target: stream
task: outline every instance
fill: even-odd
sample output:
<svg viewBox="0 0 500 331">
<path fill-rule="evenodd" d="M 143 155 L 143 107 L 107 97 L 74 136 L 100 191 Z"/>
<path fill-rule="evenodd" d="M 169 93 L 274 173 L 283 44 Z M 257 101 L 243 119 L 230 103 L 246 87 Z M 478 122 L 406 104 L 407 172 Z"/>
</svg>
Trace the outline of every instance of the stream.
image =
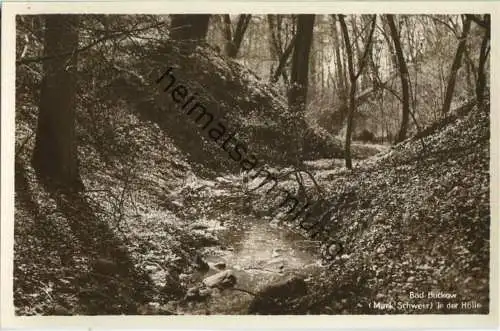
<svg viewBox="0 0 500 331">
<path fill-rule="evenodd" d="M 193 275 L 190 283 L 200 285 L 206 277 L 228 270 L 237 278 L 233 288 L 223 289 L 211 289 L 210 296 L 200 302 L 194 300 L 180 304 L 177 308 L 178 314 L 244 314 L 254 296 L 246 292 L 256 293 L 264 287 L 293 275 L 300 275 L 307 281 L 308 277 L 322 270 L 321 262 L 319 258 L 319 242 L 309 240 L 287 228 L 274 226 L 269 217 L 259 218 L 255 215 L 237 207 L 240 203 L 233 201 L 242 197 L 240 192 L 235 198 L 235 186 L 228 179 L 222 183 L 218 182 L 210 184 L 207 192 L 212 193 L 217 192 L 216 196 L 211 199 L 209 211 L 205 224 L 212 224 L 203 230 L 214 234 L 218 237 L 220 245 L 213 247 L 205 247 L 201 252 L 201 256 L 208 264 L 210 268 L 205 272 L 198 272 Z M 214 219 L 216 224 L 224 223 L 224 226 L 214 226 Z"/>
</svg>

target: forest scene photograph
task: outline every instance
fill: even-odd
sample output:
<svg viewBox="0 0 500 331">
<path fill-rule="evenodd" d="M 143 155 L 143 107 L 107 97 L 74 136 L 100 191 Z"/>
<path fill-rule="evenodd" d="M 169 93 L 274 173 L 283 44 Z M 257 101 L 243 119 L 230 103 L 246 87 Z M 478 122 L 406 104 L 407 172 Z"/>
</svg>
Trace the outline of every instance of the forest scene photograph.
<svg viewBox="0 0 500 331">
<path fill-rule="evenodd" d="M 490 314 L 490 14 L 204 14 L 55 14 L 15 15 L 15 137 L 13 301 L 16 315 L 195 315 Z"/>
</svg>

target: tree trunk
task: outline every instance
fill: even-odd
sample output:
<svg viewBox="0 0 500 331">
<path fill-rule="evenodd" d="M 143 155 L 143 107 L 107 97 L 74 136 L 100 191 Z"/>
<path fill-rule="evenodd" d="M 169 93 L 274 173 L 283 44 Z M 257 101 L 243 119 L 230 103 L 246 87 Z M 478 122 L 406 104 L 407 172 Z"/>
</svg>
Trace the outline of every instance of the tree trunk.
<svg viewBox="0 0 500 331">
<path fill-rule="evenodd" d="M 289 107 L 292 114 L 292 127 L 295 133 L 295 141 L 291 142 L 295 147 L 293 151 L 297 167 L 301 160 L 303 141 L 303 131 L 304 129 L 302 125 L 305 115 L 307 94 L 308 90 L 309 56 L 311 48 L 315 15 L 309 14 L 299 14 L 297 22 L 297 28 L 295 38 L 295 45 L 292 59 L 291 80 L 291 84 L 288 96 Z"/>
<path fill-rule="evenodd" d="M 77 154 L 77 150 L 75 130 L 75 106 L 77 63 L 78 32 L 79 15 L 47 15 L 44 45 L 44 56 L 48 57 L 43 66 L 44 75 L 42 79 L 36 139 L 32 162 L 34 167 L 41 178 L 47 179 L 58 187 L 76 190 L 82 189 L 82 184 L 79 176 Z"/>
<path fill-rule="evenodd" d="M 269 27 L 270 33 L 271 54 L 272 54 L 274 58 L 278 59 L 278 67 L 274 70 L 272 68 L 270 75 L 270 82 L 276 83 L 279 79 L 279 75 L 282 75 L 285 86 L 289 86 L 289 80 L 285 69 L 288 63 L 288 59 L 292 53 L 295 42 L 295 34 L 292 35 L 291 39 L 286 47 L 283 46 L 287 44 L 287 35 L 285 36 L 285 40 L 282 40 L 282 27 L 283 15 L 267 15 L 267 19 Z"/>
<path fill-rule="evenodd" d="M 471 95 L 471 94 L 475 93 L 475 84 L 477 81 L 477 74 L 475 71 L 474 65 L 471 59 L 469 52 L 466 47 L 464 53 L 464 57 L 466 73 L 467 85 L 467 96 L 469 100 Z"/>
<path fill-rule="evenodd" d="M 294 37 L 285 50 L 281 56 L 279 60 L 278 66 L 272 75 L 270 81 L 273 83 L 277 82 L 284 69 L 289 58 L 295 45 L 295 37 Z"/>
<path fill-rule="evenodd" d="M 231 19 L 229 14 L 224 14 L 223 16 L 222 14 L 223 22 L 223 29 L 226 41 L 225 48 L 225 54 L 229 54 L 232 43 L 233 36 L 232 35 L 232 26 Z"/>
<path fill-rule="evenodd" d="M 484 21 L 486 25 L 486 31 L 482 41 L 480 52 L 478 70 L 478 75 L 476 87 L 476 96 L 478 104 L 482 105 L 484 101 L 484 91 L 486 87 L 486 74 L 485 70 L 486 62 L 489 52 L 490 36 L 490 15 L 485 15 Z"/>
<path fill-rule="evenodd" d="M 400 39 L 399 34 L 395 25 L 394 20 L 394 15 L 386 15 L 391 35 L 394 45 L 398 67 L 399 67 L 401 82 L 403 98 L 402 103 L 402 117 L 400 129 L 396 138 L 396 143 L 403 141 L 406 137 L 408 128 L 410 111 L 409 83 L 409 75 L 407 66 L 404 57 Z"/>
<path fill-rule="evenodd" d="M 251 19 L 251 15 L 247 14 L 243 14 L 239 16 L 236 30 L 231 40 L 228 40 L 229 45 L 227 47 L 227 55 L 232 58 L 236 57 L 240 48 L 244 35 L 247 29 Z M 229 24 L 231 24 L 230 19 L 229 20 Z M 228 17 L 230 15 L 225 15 Z"/>
<path fill-rule="evenodd" d="M 281 37 L 277 31 L 277 24 L 281 24 L 278 22 L 279 23 L 275 22 L 278 21 L 279 15 L 275 15 L 269 14 L 267 18 L 269 29 L 270 34 L 271 52 L 278 57 L 281 57 L 282 52 Z"/>
<path fill-rule="evenodd" d="M 302 14 L 298 16 L 297 31 L 295 45 L 292 59 L 291 86 L 288 99 L 290 108 L 294 113 L 305 113 L 306 100 L 308 87 L 309 57 L 312 42 L 313 30 L 315 16 L 311 14 Z"/>
<path fill-rule="evenodd" d="M 204 14 L 176 14 L 171 16 L 170 36 L 173 40 L 180 41 L 198 41 L 205 40 L 208 30 L 209 25 L 210 15 Z"/>
<path fill-rule="evenodd" d="M 363 53 L 360 59 L 358 59 L 359 67 L 357 72 L 355 72 L 352 48 L 346 23 L 345 24 L 344 15 L 338 15 L 344 41 L 347 56 L 349 76 L 349 99 L 345 145 L 345 153 L 346 169 L 352 169 L 352 160 L 350 148 L 351 147 L 352 133 L 354 129 L 354 116 L 356 109 L 356 88 L 357 80 L 362 73 L 367 61 L 367 57 L 370 51 L 373 36 L 376 24 L 376 15 L 374 16 L 366 45 Z"/>
<path fill-rule="evenodd" d="M 361 62 L 362 52 L 361 47 L 359 43 L 359 42 L 361 38 L 361 43 L 363 43 L 362 36 L 359 31 L 357 24 L 357 18 L 355 14 L 352 18 L 350 23 L 353 34 L 353 39 L 352 41 L 354 49 L 353 50 L 353 55 L 357 61 L 357 62 Z M 362 75 L 361 75 L 358 80 L 360 89 L 362 90 L 365 88 L 364 83 L 364 81 Z"/>
<path fill-rule="evenodd" d="M 353 121 L 353 117 L 355 109 L 356 78 L 355 75 L 353 61 L 353 53 L 349 36 L 348 30 L 343 15 L 338 15 L 344 41 L 344 45 L 346 50 L 348 67 L 350 81 L 349 88 L 348 116 L 346 132 L 345 151 L 345 156 L 346 168 L 352 169 L 352 160 L 350 151 Z"/>
<path fill-rule="evenodd" d="M 341 45 L 338 35 L 339 35 L 337 28 L 336 19 L 335 15 L 332 15 L 333 25 L 333 40 L 336 46 L 335 49 L 335 57 L 336 67 L 338 96 L 339 100 L 341 104 L 339 110 L 340 108 L 340 121 L 342 124 L 344 120 L 347 113 L 348 93 L 348 88 L 346 80 L 346 75 L 340 53 Z"/>
<path fill-rule="evenodd" d="M 393 72 L 393 68 L 392 66 L 396 67 L 398 62 L 397 59 L 396 52 L 394 48 L 394 46 L 389 35 L 391 35 L 390 28 L 388 32 L 387 25 L 387 19 L 383 20 L 384 16 L 382 16 L 382 35 L 386 41 L 390 54 L 390 59 L 391 67 L 390 72 L 392 73 Z"/>
<path fill-rule="evenodd" d="M 450 109 L 455 87 L 457 73 L 461 65 L 463 54 L 466 47 L 466 43 L 468 34 L 470 30 L 471 22 L 468 15 L 463 15 L 463 29 L 458 46 L 456 51 L 455 56 L 450 72 L 445 93 L 445 97 L 443 105 L 442 112 L 444 114 L 448 113 Z"/>
</svg>

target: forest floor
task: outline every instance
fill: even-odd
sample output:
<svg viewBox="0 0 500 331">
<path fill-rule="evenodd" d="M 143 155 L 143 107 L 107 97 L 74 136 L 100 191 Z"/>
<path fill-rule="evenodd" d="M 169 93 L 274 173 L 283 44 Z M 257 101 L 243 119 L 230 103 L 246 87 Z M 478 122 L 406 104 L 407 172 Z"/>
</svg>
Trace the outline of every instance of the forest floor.
<svg viewBox="0 0 500 331">
<path fill-rule="evenodd" d="M 107 159 L 90 144 L 80 147 L 82 176 L 87 189 L 82 196 L 62 196 L 43 188 L 30 165 L 29 157 L 33 142 L 28 142 L 16 158 L 15 289 L 16 313 L 22 315 L 45 314 L 183 314 L 244 313 L 253 296 L 241 291 L 213 291 L 203 299 L 198 292 L 197 303 L 186 294 L 199 289 L 202 279 L 224 269 L 233 269 L 237 278 L 237 287 L 254 293 L 267 284 L 291 274 L 301 274 L 308 279 L 309 294 L 280 308 L 282 313 L 425 313 L 429 311 L 397 308 L 396 302 L 408 302 L 409 292 L 439 291 L 456 294 L 458 302 L 474 301 L 482 305 L 476 309 L 459 308 L 448 312 L 486 313 L 488 309 L 489 247 L 489 111 L 475 109 L 468 114 L 435 133 L 416 141 L 409 140 L 358 164 L 353 171 L 343 170 L 333 159 L 308 162 L 309 167 L 334 204 L 338 196 L 350 193 L 350 199 L 339 201 L 331 220 L 338 231 L 330 235 L 343 242 L 344 251 L 329 268 L 324 266 L 318 255 L 319 244 L 288 228 L 278 228 L 265 214 L 270 202 L 263 197 L 249 195 L 240 176 L 226 175 L 210 180 L 197 177 L 166 135 L 154 124 L 142 125 L 135 143 L 130 146 L 130 163 Z M 103 244 L 127 251 L 133 267 L 110 277 L 94 271 L 94 261 L 115 250 L 103 249 Z M 375 302 L 394 303 L 394 309 L 381 311 L 372 307 Z M 32 129 L 27 123 L 18 122 L 18 129 L 27 137 Z M 137 122 L 130 114 L 130 123 Z"/>
<path fill-rule="evenodd" d="M 313 290 L 314 295 L 304 300 L 303 310 L 319 313 L 330 311 L 336 313 L 423 313 L 435 312 L 454 313 L 487 313 L 489 301 L 489 240 L 490 218 L 489 191 L 489 108 L 479 109 L 475 106 L 472 111 L 420 139 L 409 139 L 389 150 L 361 163 L 352 171 L 340 170 L 319 179 L 332 197 L 348 192 L 351 198 L 338 203 L 332 221 L 337 223 L 337 239 L 345 243 L 346 257 L 338 260 L 318 278 Z M 456 298 L 441 300 L 445 308 L 437 309 L 436 299 L 426 298 L 429 291 L 451 293 Z M 413 309 L 397 303 L 433 303 L 433 308 Z M 410 292 L 425 293 L 425 298 L 413 300 L 408 297 Z M 376 302 L 392 304 L 391 308 L 381 309 L 373 308 Z M 476 302 L 471 306 L 462 306 L 462 302 Z M 459 303 L 454 309 L 452 303 Z"/>
<path fill-rule="evenodd" d="M 482 305 L 474 309 L 458 308 L 448 312 L 487 313 L 489 301 L 489 107 L 475 108 L 418 140 L 411 139 L 390 148 L 382 145 L 352 144 L 355 156 L 367 160 L 356 160 L 353 171 L 344 170 L 344 160 L 323 158 L 332 148 L 339 152 L 340 142 L 319 131 L 309 137 L 308 153 L 318 157 L 304 163 L 323 190 L 323 200 L 331 206 L 329 238 L 343 243 L 344 250 L 329 266 L 320 257 L 321 242 L 308 239 L 305 234 L 272 221 L 270 212 L 277 202 L 265 195 L 250 194 L 241 176 L 220 172 L 204 177 L 193 169 L 206 167 L 206 163 L 233 162 L 218 149 L 210 149 L 210 154 L 185 136 L 172 138 L 174 130 L 195 131 L 176 122 L 144 115 L 154 108 L 151 86 L 144 83 L 145 72 L 159 71 L 165 64 L 165 53 L 160 51 L 156 62 L 150 58 L 151 50 L 142 46 L 125 57 L 115 55 L 110 63 L 132 68 L 138 82 L 127 76 L 112 80 L 107 67 L 101 62 L 82 74 L 82 92 L 78 95 L 77 124 L 79 167 L 85 190 L 81 193 L 58 192 L 39 181 L 31 164 L 37 120 L 36 77 L 19 69 L 17 81 L 14 254 L 14 304 L 18 315 L 131 314 L 227 314 L 246 313 L 257 292 L 267 285 L 296 274 L 305 277 L 309 294 L 277 304 L 272 312 L 285 314 L 398 313 L 430 313 L 424 310 L 397 309 L 397 302 L 407 302 L 410 292 L 442 291 L 456 294 L 458 303 L 474 301 Z M 203 52 L 184 57 L 172 50 L 168 60 L 186 68 L 182 75 L 194 86 L 201 85 L 200 96 L 206 96 L 206 104 L 232 109 L 242 123 L 251 123 L 247 109 L 257 109 L 257 119 L 266 122 L 265 114 L 272 114 L 279 125 L 271 127 L 273 136 L 259 144 L 261 155 L 278 158 L 282 152 L 279 146 L 267 146 L 269 140 L 289 148 L 291 138 L 280 137 L 286 117 L 286 101 L 236 64 Z M 208 289 L 202 285 L 205 278 L 225 271 L 233 271 L 238 290 Z M 394 303 L 396 308 L 385 310 L 374 309 L 375 302 Z M 289 171 L 282 161 L 272 163 L 275 171 L 282 173 Z M 92 88 L 91 81 L 107 84 L 101 88 Z M 288 178 L 282 185 L 292 188 L 295 182 Z M 306 180 L 307 190 L 315 190 L 314 184 Z M 321 145 L 319 155 L 312 147 Z M 261 123 L 246 129 L 262 128 Z"/>
</svg>

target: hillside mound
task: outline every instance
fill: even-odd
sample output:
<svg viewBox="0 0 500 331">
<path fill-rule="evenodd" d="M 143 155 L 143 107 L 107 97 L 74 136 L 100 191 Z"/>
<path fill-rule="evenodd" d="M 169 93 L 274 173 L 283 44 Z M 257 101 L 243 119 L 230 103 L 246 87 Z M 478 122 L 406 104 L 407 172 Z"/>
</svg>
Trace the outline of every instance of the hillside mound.
<svg viewBox="0 0 500 331">
<path fill-rule="evenodd" d="M 489 106 L 481 109 L 474 107 L 470 112 L 444 124 L 441 130 L 417 139 L 409 139 L 395 146 L 388 152 L 361 163 L 352 172 L 343 170 L 328 175 L 324 183 L 331 197 L 330 239 L 342 243 L 344 251 L 336 257 L 328 271 L 318 278 L 312 295 L 303 299 L 301 309 L 315 313 L 341 313 L 345 311 L 370 314 L 399 313 L 426 313 L 425 309 L 415 309 L 397 303 L 436 304 L 436 299 L 428 297 L 428 292 L 448 292 L 453 298 L 440 300 L 445 303 L 459 303 L 455 309 L 444 307 L 445 311 L 457 313 L 488 313 L 489 300 L 489 250 L 490 205 L 489 200 Z M 461 302 L 475 302 L 480 305 L 472 309 Z M 410 298 L 410 293 L 424 293 L 424 298 Z M 382 309 L 376 303 L 393 305 Z M 338 200 L 339 195 L 347 198 Z"/>
<path fill-rule="evenodd" d="M 31 159 L 35 143 L 38 109 L 36 101 L 37 88 L 26 89 L 39 84 L 39 76 L 21 66 L 17 68 L 20 79 L 16 81 L 16 119 L 14 263 L 14 302 L 17 314 L 27 315 L 116 314 L 146 314 L 142 306 L 152 301 L 162 304 L 184 295 L 185 289 L 179 279 L 180 271 L 188 272 L 195 267 L 192 262 L 200 245 L 214 242 L 214 238 L 191 231 L 192 219 L 187 220 L 171 211 L 173 196 L 196 187 L 198 181 L 184 155 L 175 145 L 174 141 L 155 122 L 145 121 L 129 110 L 126 101 L 111 98 L 113 92 L 105 88 L 113 62 L 100 63 L 95 57 L 84 57 L 81 63 L 88 69 L 81 72 L 78 91 L 76 131 L 80 174 L 85 187 L 82 193 L 59 192 L 48 188 L 37 176 L 31 164 Z M 157 309 L 157 313 L 171 314 L 169 309 Z"/>
<path fill-rule="evenodd" d="M 286 101 L 275 87 L 263 81 L 247 68 L 235 61 L 222 56 L 208 46 L 198 46 L 187 52 L 174 42 L 170 41 L 161 45 L 145 45 L 139 49 L 131 48 L 133 56 L 124 59 L 133 70 L 122 71 L 111 84 L 110 92 L 128 103 L 132 109 L 145 119 L 154 121 L 174 139 L 176 146 L 185 153 L 197 170 L 199 165 L 206 166 L 213 170 L 231 171 L 240 170 L 240 166 L 235 162 L 215 143 L 202 134 L 200 127 L 206 122 L 205 118 L 196 124 L 194 120 L 199 113 L 188 116 L 185 109 L 171 99 L 171 91 L 180 84 L 186 88 L 187 92 L 186 100 L 193 96 L 192 106 L 197 102 L 216 118 L 225 124 L 228 130 L 221 141 L 234 132 L 239 141 L 260 161 L 273 165 L 287 166 L 296 161 L 296 153 L 300 153 L 300 158 L 306 160 L 318 158 L 343 158 L 342 142 L 318 126 L 311 124 L 289 112 Z M 367 154 L 365 150 L 359 152 L 355 146 L 353 150 L 354 157 L 364 158 Z M 303 135 L 299 136 L 296 128 L 304 128 Z M 160 77 L 164 77 L 161 84 L 155 84 Z M 165 94 L 162 89 L 169 86 L 173 84 Z M 172 68 L 167 76 L 161 76 L 170 68 Z M 376 154 L 378 150 L 372 150 L 371 155 Z"/>
</svg>

